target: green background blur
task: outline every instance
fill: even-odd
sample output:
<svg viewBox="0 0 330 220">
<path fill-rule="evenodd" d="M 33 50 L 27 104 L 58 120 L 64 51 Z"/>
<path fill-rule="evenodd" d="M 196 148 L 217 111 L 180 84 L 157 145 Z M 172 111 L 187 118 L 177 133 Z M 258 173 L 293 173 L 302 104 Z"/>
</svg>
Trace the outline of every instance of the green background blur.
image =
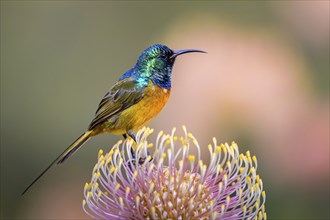
<svg viewBox="0 0 330 220">
<path fill-rule="evenodd" d="M 169 133 L 173 126 L 179 127 L 184 123 L 205 148 L 207 161 L 207 145 L 214 135 L 221 142 L 236 140 L 242 152 L 249 150 L 258 157 L 258 172 L 262 177 L 267 195 L 266 209 L 269 219 L 329 219 L 329 1 L 204 1 L 198 2 L 104 1 L 1 1 L 1 219 L 49 219 L 88 218 L 81 209 L 83 185 L 91 178 L 91 171 L 96 161 L 98 149 L 108 150 L 121 137 L 110 135 L 102 135 L 91 140 L 63 166 L 55 167 L 36 184 L 24 197 L 20 197 L 21 192 L 49 163 L 86 129 L 101 98 L 123 73 L 134 65 L 139 54 L 147 47 L 155 43 L 163 43 L 174 49 L 194 48 L 208 51 L 208 54 L 189 54 L 178 58 L 173 71 L 173 86 L 171 98 L 162 112 L 150 125 L 155 128 L 156 133 L 162 129 Z"/>
</svg>

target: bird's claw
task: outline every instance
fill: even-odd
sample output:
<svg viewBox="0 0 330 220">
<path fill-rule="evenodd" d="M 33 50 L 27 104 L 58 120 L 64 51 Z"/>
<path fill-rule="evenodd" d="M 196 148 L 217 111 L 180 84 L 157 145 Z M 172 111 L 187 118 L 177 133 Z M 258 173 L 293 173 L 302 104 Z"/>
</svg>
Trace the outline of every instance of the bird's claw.
<svg viewBox="0 0 330 220">
<path fill-rule="evenodd" d="M 131 154 L 133 159 L 128 162 L 128 165 L 131 169 L 134 166 L 136 166 L 136 154 L 133 148 L 131 148 Z M 146 157 L 140 157 L 138 163 L 140 165 L 144 164 L 149 156 L 151 157 L 150 158 L 148 162 L 151 162 L 153 159 L 154 158 L 150 156 L 150 153 L 151 152 L 147 151 L 148 156 Z"/>
</svg>

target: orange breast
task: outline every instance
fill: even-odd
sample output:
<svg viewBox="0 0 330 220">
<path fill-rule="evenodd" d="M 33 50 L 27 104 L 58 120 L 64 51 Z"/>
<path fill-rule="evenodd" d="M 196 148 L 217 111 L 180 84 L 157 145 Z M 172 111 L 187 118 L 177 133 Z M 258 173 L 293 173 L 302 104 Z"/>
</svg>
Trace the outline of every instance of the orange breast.
<svg viewBox="0 0 330 220">
<path fill-rule="evenodd" d="M 116 123 L 115 129 L 111 131 L 111 133 L 120 134 L 126 133 L 129 129 L 135 131 L 147 124 L 148 122 L 160 112 L 168 100 L 170 95 L 170 89 L 168 90 L 161 88 L 154 84 L 150 81 L 148 87 L 145 92 L 144 98 L 140 102 L 123 111 L 120 115 Z"/>
</svg>

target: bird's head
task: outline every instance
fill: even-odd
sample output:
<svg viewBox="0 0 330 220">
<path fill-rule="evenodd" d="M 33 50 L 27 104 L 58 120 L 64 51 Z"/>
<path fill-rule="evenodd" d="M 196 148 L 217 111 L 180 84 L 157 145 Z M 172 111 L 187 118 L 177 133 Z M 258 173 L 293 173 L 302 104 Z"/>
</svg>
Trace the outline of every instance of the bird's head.
<svg viewBox="0 0 330 220">
<path fill-rule="evenodd" d="M 152 80 L 154 83 L 163 88 L 168 89 L 171 87 L 171 75 L 173 66 L 175 61 L 178 56 L 186 53 L 197 52 L 205 53 L 204 51 L 193 49 L 176 50 L 172 50 L 166 46 L 160 44 L 156 44 L 151 46 L 142 52 L 135 66 L 136 70 L 136 74 L 143 80 Z"/>
</svg>

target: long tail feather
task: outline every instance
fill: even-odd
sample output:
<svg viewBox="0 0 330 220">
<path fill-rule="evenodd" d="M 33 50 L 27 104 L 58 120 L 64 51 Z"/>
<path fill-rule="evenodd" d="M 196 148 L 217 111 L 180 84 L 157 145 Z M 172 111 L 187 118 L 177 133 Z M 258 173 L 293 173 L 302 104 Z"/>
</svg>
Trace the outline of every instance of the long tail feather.
<svg viewBox="0 0 330 220">
<path fill-rule="evenodd" d="M 74 154 L 79 148 L 83 146 L 83 144 L 89 140 L 90 139 L 90 135 L 92 132 L 93 131 L 88 131 L 83 134 L 75 141 L 71 144 L 69 148 L 64 151 L 58 159 L 57 164 L 62 164 L 64 162 Z"/>
<path fill-rule="evenodd" d="M 23 195 L 42 177 L 53 165 L 57 164 L 61 164 L 74 154 L 82 145 L 90 139 L 90 135 L 92 132 L 93 131 L 88 131 L 83 134 L 76 140 L 62 153 L 40 174 L 23 192 L 21 195 Z"/>
</svg>

